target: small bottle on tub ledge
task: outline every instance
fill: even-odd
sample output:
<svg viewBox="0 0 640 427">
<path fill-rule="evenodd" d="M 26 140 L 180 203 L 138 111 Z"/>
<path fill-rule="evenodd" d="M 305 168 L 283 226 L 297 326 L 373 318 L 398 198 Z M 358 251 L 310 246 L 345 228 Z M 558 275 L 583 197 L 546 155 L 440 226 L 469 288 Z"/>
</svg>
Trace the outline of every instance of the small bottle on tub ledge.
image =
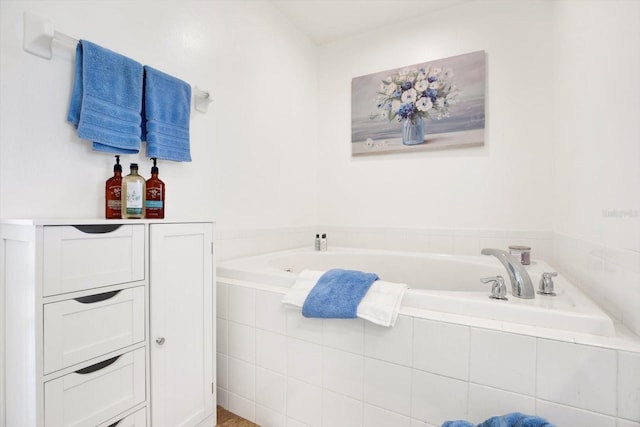
<svg viewBox="0 0 640 427">
<path fill-rule="evenodd" d="M 323 233 L 320 240 L 320 250 L 323 251 L 327 251 L 327 235 Z"/>
</svg>

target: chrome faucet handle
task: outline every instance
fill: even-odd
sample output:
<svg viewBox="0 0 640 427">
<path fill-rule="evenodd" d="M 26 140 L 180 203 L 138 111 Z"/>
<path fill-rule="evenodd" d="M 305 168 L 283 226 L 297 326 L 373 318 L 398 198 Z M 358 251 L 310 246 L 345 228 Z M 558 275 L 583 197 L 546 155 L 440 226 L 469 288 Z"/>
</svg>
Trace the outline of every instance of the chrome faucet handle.
<svg viewBox="0 0 640 427">
<path fill-rule="evenodd" d="M 554 283 L 552 278 L 558 276 L 558 272 L 544 272 L 541 277 L 539 284 L 539 288 L 537 292 L 538 294 L 545 295 L 555 296 L 556 294 L 554 291 Z"/>
<path fill-rule="evenodd" d="M 480 279 L 482 283 L 491 283 L 491 293 L 489 298 L 501 300 L 509 300 L 506 296 L 507 290 L 502 276 L 496 276 L 490 277 Z"/>
</svg>

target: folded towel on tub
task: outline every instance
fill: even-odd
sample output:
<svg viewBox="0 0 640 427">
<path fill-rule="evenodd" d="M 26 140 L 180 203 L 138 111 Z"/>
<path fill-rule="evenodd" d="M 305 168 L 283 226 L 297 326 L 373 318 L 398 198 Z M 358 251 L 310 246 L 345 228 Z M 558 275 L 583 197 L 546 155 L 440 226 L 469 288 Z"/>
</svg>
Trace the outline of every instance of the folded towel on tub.
<svg viewBox="0 0 640 427">
<path fill-rule="evenodd" d="M 538 416 L 525 414 L 517 412 L 513 412 L 505 415 L 492 417 L 477 425 L 477 427 L 556 427 L 545 419 Z M 447 421 L 441 425 L 443 427 L 474 427 L 474 424 L 463 420 L 456 420 L 454 421 Z"/>
<path fill-rule="evenodd" d="M 390 327 L 394 325 L 396 321 L 403 296 L 408 287 L 406 284 L 395 283 L 379 280 L 375 280 L 366 293 L 358 305 L 356 311 L 356 316 L 363 319 L 382 326 Z M 283 299 L 282 303 L 289 307 L 298 308 L 302 308 L 307 297 L 318 281 L 325 272 L 310 270 L 304 270 L 298 276 L 293 286 L 288 290 Z"/>
<path fill-rule="evenodd" d="M 303 305 L 302 312 L 303 316 L 308 317 L 333 318 L 356 318 L 358 305 L 371 286 L 379 277 L 375 274 L 353 270 L 337 269 L 332 269 L 322 275 L 307 296 Z"/>
<path fill-rule="evenodd" d="M 189 128 L 190 124 L 191 88 L 189 84 L 177 78 L 148 66 L 144 66 L 144 102 L 143 139 L 147 141 L 147 157 L 174 161 L 191 162 Z"/>
<path fill-rule="evenodd" d="M 67 119 L 76 127 L 78 137 L 93 141 L 93 150 L 127 154 L 139 152 L 141 140 L 141 120 L 143 80 L 143 68 L 141 64 L 131 59 L 82 39 L 76 47 L 76 57 L 73 87 Z"/>
</svg>

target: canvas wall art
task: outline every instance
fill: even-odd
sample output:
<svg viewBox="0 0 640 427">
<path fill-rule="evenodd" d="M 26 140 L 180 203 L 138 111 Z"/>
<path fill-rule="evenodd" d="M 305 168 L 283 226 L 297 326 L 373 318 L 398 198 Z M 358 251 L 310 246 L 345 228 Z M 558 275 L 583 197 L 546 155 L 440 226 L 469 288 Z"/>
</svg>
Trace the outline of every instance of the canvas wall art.
<svg viewBox="0 0 640 427">
<path fill-rule="evenodd" d="M 470 53 L 361 76 L 352 79 L 352 139 L 352 156 L 433 150 L 478 146 L 484 145 L 485 111 L 485 51 L 478 51 Z"/>
</svg>

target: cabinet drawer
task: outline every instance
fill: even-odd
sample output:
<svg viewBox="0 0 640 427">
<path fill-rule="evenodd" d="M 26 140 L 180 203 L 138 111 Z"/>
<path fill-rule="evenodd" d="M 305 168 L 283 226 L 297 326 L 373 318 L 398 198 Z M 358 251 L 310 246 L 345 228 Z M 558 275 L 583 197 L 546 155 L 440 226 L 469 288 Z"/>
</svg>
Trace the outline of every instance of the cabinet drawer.
<svg viewBox="0 0 640 427">
<path fill-rule="evenodd" d="M 43 295 L 47 296 L 140 280 L 144 280 L 144 224 L 106 224 L 104 225 L 72 226 L 56 226 L 44 227 L 43 264 Z"/>
<path fill-rule="evenodd" d="M 112 418 L 145 400 L 145 349 L 142 348 L 105 361 L 45 383 L 44 392 L 45 426 L 86 427 L 94 427 Z"/>
<path fill-rule="evenodd" d="M 142 408 L 134 413 L 114 423 L 107 425 L 107 427 L 146 427 L 147 423 L 146 422 L 146 408 Z"/>
<path fill-rule="evenodd" d="M 143 286 L 137 287 L 52 303 L 44 304 L 44 373 L 47 374 L 63 368 L 145 340 L 145 291 Z"/>
</svg>

